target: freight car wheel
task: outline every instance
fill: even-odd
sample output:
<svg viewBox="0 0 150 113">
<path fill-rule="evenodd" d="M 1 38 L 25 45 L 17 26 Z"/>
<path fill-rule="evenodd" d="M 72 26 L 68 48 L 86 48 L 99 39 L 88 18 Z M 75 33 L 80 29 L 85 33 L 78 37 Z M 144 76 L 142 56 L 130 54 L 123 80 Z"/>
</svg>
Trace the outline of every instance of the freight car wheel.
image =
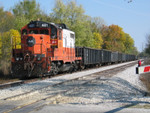
<svg viewBox="0 0 150 113">
<path fill-rule="evenodd" d="M 83 70 L 86 68 L 85 65 L 83 65 L 80 67 L 82 71 Z"/>
</svg>

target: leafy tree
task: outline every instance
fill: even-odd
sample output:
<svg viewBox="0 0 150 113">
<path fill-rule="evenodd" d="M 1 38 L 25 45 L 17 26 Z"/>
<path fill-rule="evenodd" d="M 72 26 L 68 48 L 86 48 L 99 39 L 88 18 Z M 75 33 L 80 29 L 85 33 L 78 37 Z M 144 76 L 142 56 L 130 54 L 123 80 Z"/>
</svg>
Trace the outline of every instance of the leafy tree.
<svg viewBox="0 0 150 113">
<path fill-rule="evenodd" d="M 129 34 L 125 33 L 126 39 L 124 44 L 126 49 L 125 53 L 131 53 L 131 52 L 134 48 L 134 41 Z"/>
<path fill-rule="evenodd" d="M 76 45 L 78 46 L 82 46 L 93 47 L 93 39 L 90 23 L 88 19 L 89 19 L 87 15 L 84 14 L 84 10 L 81 5 L 79 6 L 78 7 L 75 1 L 71 1 L 66 4 L 64 4 L 62 0 L 57 0 L 55 4 L 55 8 L 54 6 L 53 11 L 50 15 L 53 19 L 52 18 L 53 22 L 58 23 L 63 23 L 67 24 L 68 27 L 76 33 Z"/>
<path fill-rule="evenodd" d="M 21 34 L 21 28 L 26 25 L 26 24 L 30 22 L 30 20 L 26 18 L 24 17 L 26 16 L 17 16 L 14 22 L 14 25 L 16 25 L 12 28 L 18 30 Z"/>
<path fill-rule="evenodd" d="M 9 73 L 8 72 L 10 66 L 10 62 L 11 58 L 12 48 L 16 48 L 17 49 L 21 48 L 20 42 L 21 44 L 21 39 L 20 34 L 17 30 L 11 29 L 10 31 L 6 32 L 0 33 L 0 46 L 1 44 L 0 49 L 1 53 L 0 60 L 1 61 L 0 64 L 3 64 L 2 67 L 1 67 L 4 74 L 4 75 Z"/>
<path fill-rule="evenodd" d="M 0 34 L 0 60 L 2 56 L 2 38 Z"/>
<path fill-rule="evenodd" d="M 116 25 L 112 25 L 110 26 L 104 26 L 102 30 L 101 30 L 104 42 L 104 44 L 103 48 L 106 49 L 110 50 L 115 51 L 123 52 L 125 47 L 124 46 L 123 42 L 125 41 L 124 32 L 123 33 L 122 28 Z"/>
<path fill-rule="evenodd" d="M 136 47 L 134 46 L 129 54 L 131 54 L 138 55 L 139 53 Z"/>
<path fill-rule="evenodd" d="M 62 0 L 56 0 L 55 6 L 54 7 L 52 11 L 54 11 L 49 15 L 53 17 L 55 22 L 60 23 L 65 22 L 63 23 L 67 23 L 68 26 L 70 26 L 77 22 L 77 21 L 81 21 L 83 20 L 85 16 L 84 14 L 84 10 L 81 5 L 79 6 L 78 7 L 75 1 L 71 1 L 66 4 L 64 4 Z"/>
<path fill-rule="evenodd" d="M 5 32 L 0 34 L 1 35 L 2 43 L 2 50 L 1 48 L 2 54 L 2 59 L 4 60 L 8 60 L 10 57 L 11 51 L 10 53 L 11 49 L 11 41 L 10 36 L 8 32 Z"/>
<path fill-rule="evenodd" d="M 20 34 L 17 30 L 11 29 L 9 32 L 9 36 L 11 39 L 11 44 L 13 49 L 20 49 L 21 47 L 21 38 Z"/>
<path fill-rule="evenodd" d="M 36 0 L 23 0 L 25 1 L 21 1 L 17 4 L 16 4 L 12 10 L 14 15 L 16 16 L 14 17 L 19 17 L 17 16 L 22 17 L 23 17 L 23 16 L 28 19 L 31 20 L 33 20 L 38 19 L 36 18 L 42 14 L 42 11 L 40 9 L 40 5 L 36 3 Z"/>
<path fill-rule="evenodd" d="M 10 65 L 11 51 L 11 42 L 10 44 L 11 41 L 9 37 L 9 33 L 7 32 L 3 33 L 0 33 L 1 41 L 2 42 L 1 51 L 2 54 L 0 55 L 2 55 L 0 60 L 1 68 L 1 69 L 5 76 L 5 73 L 7 76 L 8 72 L 9 71 L 7 71 Z"/>
<path fill-rule="evenodd" d="M 14 17 L 11 12 L 4 11 L 2 7 L 0 9 L 0 32 L 5 32 L 11 29 L 14 25 L 13 20 L 14 22 Z"/>
<path fill-rule="evenodd" d="M 101 33 L 101 30 L 105 24 L 105 22 L 102 18 L 98 17 L 93 17 L 95 18 L 90 18 L 91 24 L 91 26 L 92 32 L 96 32 Z"/>
<path fill-rule="evenodd" d="M 15 17 L 15 22 L 14 20 L 15 27 L 12 29 L 15 29 L 19 31 L 21 30 L 21 28 L 32 20 L 36 20 L 39 19 L 44 21 L 48 21 L 49 17 L 40 9 L 40 6 L 37 2 L 36 4 L 36 0 L 23 0 L 25 1 L 21 1 L 17 4 L 16 4 L 12 10 L 13 13 Z"/>
<path fill-rule="evenodd" d="M 103 48 L 106 49 L 114 51 L 118 51 L 120 52 L 132 54 L 133 53 L 137 54 L 138 53 L 137 48 L 134 47 L 134 41 L 129 34 L 125 33 L 122 28 L 117 25 L 112 25 L 108 26 L 103 26 L 103 28 L 101 30 L 102 35 L 104 43 Z"/>
<path fill-rule="evenodd" d="M 103 40 L 101 34 L 99 33 L 94 32 L 93 34 L 94 42 L 94 48 L 102 49 L 100 48 L 102 48 Z"/>
</svg>

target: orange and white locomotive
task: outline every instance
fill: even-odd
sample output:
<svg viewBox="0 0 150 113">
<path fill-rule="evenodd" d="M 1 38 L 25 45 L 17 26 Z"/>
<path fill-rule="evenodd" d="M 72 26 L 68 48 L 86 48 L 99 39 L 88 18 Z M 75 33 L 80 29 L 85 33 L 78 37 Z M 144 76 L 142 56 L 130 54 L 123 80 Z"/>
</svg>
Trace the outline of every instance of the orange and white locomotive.
<svg viewBox="0 0 150 113">
<path fill-rule="evenodd" d="M 73 31 L 69 30 L 65 24 L 59 24 L 49 23 L 41 21 L 31 21 L 30 23 L 25 26 L 21 29 L 21 49 L 13 49 L 12 66 L 12 74 L 16 77 L 28 77 L 46 75 L 54 75 L 58 73 L 59 72 L 69 71 L 73 71 L 74 68 L 75 70 L 79 68 L 81 61 L 81 57 L 76 57 L 75 52 L 75 34 Z"/>
</svg>

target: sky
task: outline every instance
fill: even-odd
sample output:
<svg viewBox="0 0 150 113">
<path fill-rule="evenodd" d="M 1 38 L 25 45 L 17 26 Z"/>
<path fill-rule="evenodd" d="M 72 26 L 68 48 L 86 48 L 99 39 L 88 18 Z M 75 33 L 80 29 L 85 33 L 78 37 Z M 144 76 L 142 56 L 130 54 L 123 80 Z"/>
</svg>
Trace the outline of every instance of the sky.
<svg viewBox="0 0 150 113">
<path fill-rule="evenodd" d="M 149 33 L 150 35 L 150 0 L 132 0 L 132 2 L 128 3 L 128 0 L 75 0 L 78 5 L 82 5 L 86 15 L 88 15 L 92 17 L 99 17 L 103 18 L 107 26 L 113 24 L 118 25 L 123 28 L 123 31 L 127 33 L 133 38 L 135 42 L 135 46 L 137 47 L 138 51 L 142 51 L 144 48 L 146 44 L 146 37 Z M 55 0 L 36 0 L 40 5 L 41 9 L 45 11 L 47 14 L 51 13 L 55 3 Z M 10 10 L 10 8 L 15 7 L 13 6 L 19 2 L 24 0 L 0 0 L 0 6 L 4 6 L 4 10 Z M 68 0 L 63 0 L 66 1 L 70 1 Z"/>
</svg>

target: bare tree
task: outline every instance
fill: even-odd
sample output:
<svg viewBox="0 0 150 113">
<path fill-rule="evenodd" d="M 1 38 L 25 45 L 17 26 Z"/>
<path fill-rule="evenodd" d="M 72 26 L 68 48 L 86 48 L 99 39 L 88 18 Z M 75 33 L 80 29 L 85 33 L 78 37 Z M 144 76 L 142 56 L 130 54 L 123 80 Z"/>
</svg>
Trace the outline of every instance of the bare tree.
<svg viewBox="0 0 150 113">
<path fill-rule="evenodd" d="M 146 45 L 145 52 L 150 55 L 150 34 L 146 36 Z"/>
</svg>

